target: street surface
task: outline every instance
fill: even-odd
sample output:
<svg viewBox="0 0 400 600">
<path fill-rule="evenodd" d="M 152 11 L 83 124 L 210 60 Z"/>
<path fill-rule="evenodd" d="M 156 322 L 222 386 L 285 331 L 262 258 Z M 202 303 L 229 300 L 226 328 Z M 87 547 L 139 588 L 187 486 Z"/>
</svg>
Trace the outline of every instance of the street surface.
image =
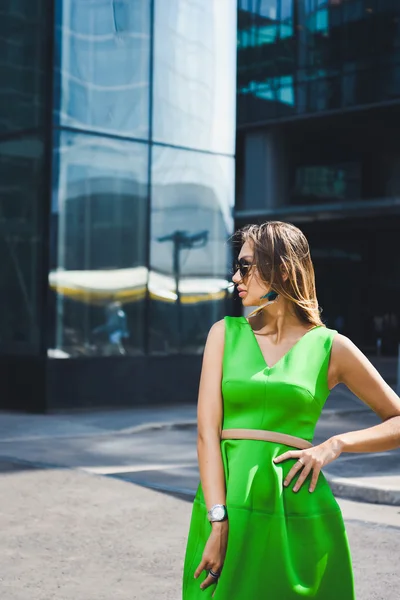
<svg viewBox="0 0 400 600">
<path fill-rule="evenodd" d="M 196 445 L 196 406 L 162 406 L 128 410 L 58 415 L 0 414 L 0 596 L 1 600 L 181 600 L 181 578 L 192 500 L 199 481 Z M 346 523 L 352 552 L 358 600 L 398 600 L 400 587 L 399 563 L 400 553 L 400 452 L 396 451 L 367 455 L 343 455 L 323 472 L 333 480 L 345 483 L 338 491 L 348 496 L 355 493 L 367 500 L 389 498 L 393 505 L 359 502 L 338 498 Z M 316 444 L 337 432 L 368 427 L 380 421 L 375 414 L 340 387 L 330 397 L 319 422 L 315 438 Z"/>
<path fill-rule="evenodd" d="M 111 477 L 95 476 L 78 470 L 26 469 L 3 463 L 0 472 L 0 552 L 2 557 L 0 570 L 0 598 L 4 600 L 181 600 L 180 585 L 186 538 L 191 510 L 191 502 Z M 358 600 L 398 600 L 400 585 L 399 570 L 400 508 L 340 501 L 345 516 L 353 557 Z"/>
</svg>

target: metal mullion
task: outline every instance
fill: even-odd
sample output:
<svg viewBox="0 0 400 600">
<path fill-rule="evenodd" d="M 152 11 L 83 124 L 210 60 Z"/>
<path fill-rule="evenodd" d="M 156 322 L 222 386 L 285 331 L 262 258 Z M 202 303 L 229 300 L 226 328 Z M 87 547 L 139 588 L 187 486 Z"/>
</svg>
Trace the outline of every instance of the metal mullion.
<svg viewBox="0 0 400 600">
<path fill-rule="evenodd" d="M 145 264 L 147 271 L 147 279 L 145 297 L 144 315 L 143 342 L 144 353 L 147 357 L 150 353 L 150 345 L 149 341 L 150 335 L 150 301 L 149 284 L 150 272 L 151 250 L 151 210 L 152 188 L 152 161 L 153 113 L 153 103 L 154 63 L 154 29 L 155 7 L 155 0 L 151 0 L 150 11 L 150 45 L 149 68 L 149 117 L 148 121 L 149 125 L 148 138 L 148 187 L 147 200 L 146 223 L 146 241 Z"/>
<path fill-rule="evenodd" d="M 39 328 L 41 333 L 39 341 L 39 354 L 43 361 L 43 393 L 42 406 L 36 408 L 46 410 L 49 406 L 49 399 L 47 395 L 47 376 L 48 332 L 49 320 L 48 316 L 49 304 L 49 290 L 48 286 L 50 265 L 50 225 L 52 194 L 53 139 L 52 119 L 53 115 L 54 89 L 54 61 L 55 39 L 55 11 L 54 0 L 48 0 L 45 14 L 47 19 L 46 30 L 46 57 L 45 66 L 46 78 L 44 87 L 45 91 L 44 154 L 43 169 L 42 173 L 44 190 L 43 199 L 39 201 L 39 219 L 41 219 L 41 234 L 42 244 L 40 250 L 40 260 L 39 281 L 37 294 L 40 304 Z"/>
</svg>

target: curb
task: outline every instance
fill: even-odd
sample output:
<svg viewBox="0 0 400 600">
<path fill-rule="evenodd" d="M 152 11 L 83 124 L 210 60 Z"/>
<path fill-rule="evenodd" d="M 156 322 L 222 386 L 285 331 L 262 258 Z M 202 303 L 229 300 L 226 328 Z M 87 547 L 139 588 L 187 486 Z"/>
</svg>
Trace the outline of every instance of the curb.
<svg viewBox="0 0 400 600">
<path fill-rule="evenodd" d="M 349 483 L 345 478 L 342 478 L 331 476 L 325 472 L 324 475 L 334 495 L 340 498 L 354 500 L 367 503 L 400 506 L 400 490 L 395 490 L 387 488 L 367 486 L 365 484 L 353 482 Z"/>
<path fill-rule="evenodd" d="M 149 431 L 153 431 L 165 429 L 173 430 L 197 428 L 197 419 L 181 421 L 153 422 L 145 423 L 112 432 L 116 435 L 127 435 Z M 326 409 L 322 414 L 320 418 L 324 418 L 341 417 L 371 412 L 370 408 L 359 407 L 361 408 L 343 409 Z M 103 435 L 103 433 L 97 433 L 91 435 Z M 110 435 L 109 430 L 104 434 Z"/>
<path fill-rule="evenodd" d="M 113 435 L 129 435 L 148 431 L 165 429 L 174 430 L 172 429 L 182 430 L 197 427 L 197 420 L 189 420 L 187 421 L 153 422 L 145 423 L 122 429 L 112 430 L 103 430 L 75 433 L 47 434 L 31 436 L 19 436 L 0 438 L 0 444 L 18 442 L 36 442 L 45 439 L 76 439 L 102 437 Z"/>
<path fill-rule="evenodd" d="M 335 497 L 372 504 L 400 506 L 400 491 L 379 488 L 375 488 L 362 485 L 350 484 L 342 479 L 331 477 L 325 473 L 325 477 Z M 155 491 L 178 495 L 186 501 L 193 501 L 196 493 L 197 489 L 186 488 L 177 486 L 171 486 L 144 481 L 136 482 L 118 475 L 118 479 L 126 481 Z"/>
<path fill-rule="evenodd" d="M 145 432 L 148 431 L 166 429 L 172 430 L 177 429 L 189 429 L 197 426 L 197 420 L 189 420 L 185 421 L 178 421 L 145 423 L 140 425 L 133 426 L 128 428 L 122 429 L 112 433 L 119 435 L 126 435 Z"/>
<path fill-rule="evenodd" d="M 121 429 L 114 430 L 110 429 L 85 432 L 73 433 L 68 432 L 64 433 L 35 435 L 31 436 L 27 435 L 15 436 L 0 438 L 0 443 L 35 441 L 42 439 L 75 439 L 87 437 L 89 438 L 113 435 L 128 435 L 140 433 L 144 433 L 147 431 L 159 431 L 164 429 L 173 430 L 183 430 L 193 428 L 197 428 L 197 419 L 188 419 L 181 421 L 158 421 L 142 423 Z M 365 412 L 371 412 L 371 409 L 361 406 L 347 409 L 324 409 L 321 415 L 320 419 L 331 419 L 337 417 L 343 417 L 355 415 Z"/>
<path fill-rule="evenodd" d="M 171 429 L 188 429 L 193 427 L 197 427 L 197 419 L 181 421 L 150 422 L 119 430 L 113 433 L 127 435 L 133 433 L 139 433 L 152 430 L 159 430 L 164 428 Z M 321 415 L 320 419 L 326 418 L 350 416 L 362 413 L 370 413 L 371 409 L 362 405 L 359 407 L 355 406 L 348 409 L 324 409 Z"/>
<path fill-rule="evenodd" d="M 324 475 L 334 495 L 339 498 L 348 499 L 365 503 L 396 506 L 400 506 L 400 490 L 395 490 L 388 488 L 379 488 L 353 482 L 349 483 L 345 478 L 341 478 L 329 475 L 325 470 Z M 0 455 L 0 464 L 4 463 L 11 467 L 16 466 L 16 470 L 33 469 L 76 470 L 80 470 L 65 465 L 59 464 L 36 461 L 30 461 L 16 458 L 9 456 Z M 188 501 L 193 501 L 197 490 L 189 488 L 159 484 L 144 481 L 138 482 L 134 482 L 130 478 L 119 475 L 117 479 L 126 481 L 156 491 L 172 494 L 176 494 Z M 99 475 L 103 477 L 116 477 L 113 475 Z"/>
</svg>

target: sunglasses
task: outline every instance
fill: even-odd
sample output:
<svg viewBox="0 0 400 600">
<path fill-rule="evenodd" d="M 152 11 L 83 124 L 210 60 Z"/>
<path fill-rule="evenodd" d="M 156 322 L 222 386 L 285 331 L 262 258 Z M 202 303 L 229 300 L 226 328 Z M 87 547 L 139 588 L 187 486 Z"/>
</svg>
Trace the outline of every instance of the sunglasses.
<svg viewBox="0 0 400 600">
<path fill-rule="evenodd" d="M 241 278 L 243 279 L 247 277 L 249 273 L 250 268 L 253 266 L 253 263 L 246 261 L 246 259 L 242 258 L 235 262 L 233 268 L 233 272 L 235 273 L 239 270 Z"/>
</svg>

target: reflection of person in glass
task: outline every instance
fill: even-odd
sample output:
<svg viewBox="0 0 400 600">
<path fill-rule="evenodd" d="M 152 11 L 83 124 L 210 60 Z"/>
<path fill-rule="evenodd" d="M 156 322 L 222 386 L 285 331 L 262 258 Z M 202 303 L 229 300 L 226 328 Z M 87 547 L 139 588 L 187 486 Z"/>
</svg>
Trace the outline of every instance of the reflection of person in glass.
<svg viewBox="0 0 400 600">
<path fill-rule="evenodd" d="M 105 332 L 108 336 L 108 340 L 113 347 L 117 349 L 118 353 L 123 355 L 127 353 L 123 345 L 122 340 L 129 337 L 129 333 L 127 325 L 127 319 L 125 311 L 124 311 L 120 302 L 116 301 L 106 307 L 106 322 L 102 325 L 96 327 L 93 331 L 94 334 Z"/>
<path fill-rule="evenodd" d="M 246 227 L 239 232 L 241 249 L 232 279 L 238 290 L 243 307 L 257 307 L 246 316 L 226 317 L 214 324 L 209 333 L 205 347 L 199 388 L 197 449 L 200 479 L 193 504 L 183 572 L 183 600 L 201 599 L 203 589 L 210 587 L 206 597 L 221 600 L 290 600 L 309 598 L 316 600 L 354 600 L 353 572 L 347 535 L 340 508 L 321 470 L 344 452 L 378 452 L 400 447 L 400 399 L 356 346 L 346 337 L 322 322 L 316 294 L 314 269 L 307 240 L 299 228 L 287 223 L 272 221 Z M 312 444 L 315 426 L 331 389 L 343 382 L 378 414 L 383 422 L 370 428 L 335 435 L 320 443 Z"/>
</svg>

